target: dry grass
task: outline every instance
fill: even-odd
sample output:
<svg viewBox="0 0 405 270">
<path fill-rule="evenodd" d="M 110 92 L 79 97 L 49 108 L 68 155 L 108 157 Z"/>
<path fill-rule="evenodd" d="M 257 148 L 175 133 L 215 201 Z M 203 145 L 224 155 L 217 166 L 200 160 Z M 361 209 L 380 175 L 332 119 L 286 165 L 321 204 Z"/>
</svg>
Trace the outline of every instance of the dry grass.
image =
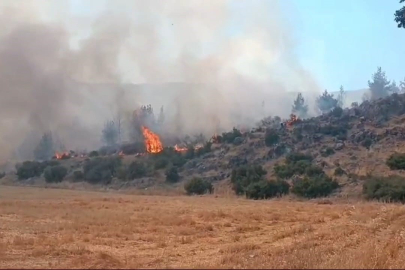
<svg viewBox="0 0 405 270">
<path fill-rule="evenodd" d="M 403 268 L 405 259 L 405 210 L 402 206 L 373 203 L 346 204 L 337 202 L 332 203 L 273 201 L 250 201 L 232 198 L 197 197 L 140 196 L 79 191 L 0 186 L 0 268 L 234 268 Z"/>
</svg>

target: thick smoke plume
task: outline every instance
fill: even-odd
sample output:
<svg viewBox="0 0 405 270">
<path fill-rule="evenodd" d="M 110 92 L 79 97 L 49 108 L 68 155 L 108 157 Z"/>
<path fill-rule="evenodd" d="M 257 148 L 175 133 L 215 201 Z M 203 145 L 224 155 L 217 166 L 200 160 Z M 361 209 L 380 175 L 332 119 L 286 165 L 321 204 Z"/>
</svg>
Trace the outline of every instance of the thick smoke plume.
<svg viewBox="0 0 405 270">
<path fill-rule="evenodd" d="M 256 121 L 269 114 L 287 116 L 291 110 L 292 98 L 287 92 L 319 92 L 316 84 L 311 77 L 299 64 L 294 54 L 293 30 L 288 27 L 278 1 L 172 0 L 57 1 L 41 0 L 2 0 L 0 4 L 0 102 L 0 160 L 31 158 L 34 149 L 43 133 L 52 131 L 67 149 L 93 149 L 101 145 L 101 132 L 104 122 L 120 115 L 127 117 L 142 104 L 151 104 L 156 109 L 164 106 L 166 115 L 165 130 L 168 134 L 204 133 L 208 135 L 239 125 L 249 127 Z"/>
</svg>

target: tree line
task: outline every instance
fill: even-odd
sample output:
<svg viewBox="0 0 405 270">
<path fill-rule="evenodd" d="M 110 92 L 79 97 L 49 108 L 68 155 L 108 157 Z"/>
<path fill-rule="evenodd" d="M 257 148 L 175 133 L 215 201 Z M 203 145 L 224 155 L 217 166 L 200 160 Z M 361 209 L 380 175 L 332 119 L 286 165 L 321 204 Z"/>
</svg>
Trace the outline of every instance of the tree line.
<svg viewBox="0 0 405 270">
<path fill-rule="evenodd" d="M 368 81 L 368 90 L 363 97 L 363 101 L 368 100 L 375 100 L 381 98 L 383 98 L 395 93 L 405 93 L 405 79 L 399 83 L 398 86 L 394 79 L 393 81 L 388 80 L 386 74 L 381 67 L 378 67 L 376 72 L 372 76 L 371 80 Z M 319 112 L 323 114 L 331 111 L 337 107 L 341 108 L 344 106 L 346 94 L 342 85 L 336 97 L 332 94 L 325 90 L 316 100 L 316 108 Z M 302 118 L 308 117 L 308 107 L 302 94 L 303 93 L 298 93 L 298 94 L 292 105 L 292 113 L 297 115 Z M 357 103 L 353 103 L 352 106 L 357 106 Z"/>
</svg>

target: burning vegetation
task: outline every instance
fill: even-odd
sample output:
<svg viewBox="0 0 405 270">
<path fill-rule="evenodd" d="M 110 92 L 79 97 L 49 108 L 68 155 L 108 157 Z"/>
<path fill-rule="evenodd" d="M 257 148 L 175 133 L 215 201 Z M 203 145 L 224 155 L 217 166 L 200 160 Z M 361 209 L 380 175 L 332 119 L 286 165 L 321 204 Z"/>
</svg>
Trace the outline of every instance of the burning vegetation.
<svg viewBox="0 0 405 270">
<path fill-rule="evenodd" d="M 154 133 L 149 129 L 146 127 L 142 126 L 142 131 L 145 141 L 146 151 L 149 153 L 158 153 L 162 151 L 163 150 L 163 146 L 161 141 L 158 135 Z"/>
</svg>

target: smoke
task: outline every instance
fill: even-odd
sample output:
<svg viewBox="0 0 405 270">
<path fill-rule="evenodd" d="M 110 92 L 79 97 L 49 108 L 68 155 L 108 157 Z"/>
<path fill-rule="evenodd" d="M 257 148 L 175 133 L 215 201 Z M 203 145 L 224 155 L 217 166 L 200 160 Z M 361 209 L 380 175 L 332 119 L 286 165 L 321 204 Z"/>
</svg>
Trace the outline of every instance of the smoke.
<svg viewBox="0 0 405 270">
<path fill-rule="evenodd" d="M 164 106 L 166 115 L 165 132 L 189 134 L 202 133 L 207 135 L 239 125 L 249 127 L 256 121 L 269 114 L 287 116 L 291 110 L 292 98 L 288 92 L 320 92 L 317 84 L 297 61 L 293 31 L 283 16 L 279 1 L 171 0 L 128 0 L 100 1 L 2 0 L 0 4 L 0 104 L 0 161 L 9 158 L 12 153 L 16 159 L 29 158 L 36 145 L 31 142 L 39 139 L 44 132 L 52 131 L 56 133 L 67 149 L 92 149 L 100 146 L 103 123 L 117 115 L 127 115 L 142 104 L 152 104 L 155 109 Z M 265 107 L 260 107 L 265 100 Z"/>
</svg>

